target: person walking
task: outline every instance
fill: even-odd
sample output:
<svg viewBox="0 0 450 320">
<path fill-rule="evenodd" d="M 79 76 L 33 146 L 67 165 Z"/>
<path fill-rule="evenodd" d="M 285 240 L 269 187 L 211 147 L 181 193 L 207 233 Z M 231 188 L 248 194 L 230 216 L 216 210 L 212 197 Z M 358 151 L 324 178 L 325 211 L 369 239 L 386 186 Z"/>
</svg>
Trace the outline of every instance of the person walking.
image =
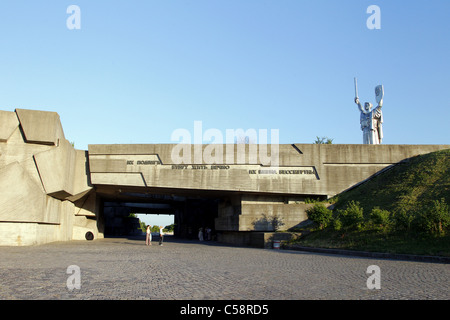
<svg viewBox="0 0 450 320">
<path fill-rule="evenodd" d="M 198 235 L 199 241 L 203 241 L 204 240 L 203 233 L 203 228 L 200 228 L 199 231 Z"/>
<path fill-rule="evenodd" d="M 147 246 L 151 245 L 152 238 L 151 233 L 151 226 L 149 225 L 147 225 L 146 234 L 146 244 Z"/>
<path fill-rule="evenodd" d="M 162 225 L 161 227 L 160 225 L 159 234 L 160 238 L 159 241 L 159 245 L 162 246 L 164 234 Z"/>
<path fill-rule="evenodd" d="M 211 229 L 212 228 L 208 227 L 206 229 L 206 239 L 207 241 L 211 241 Z"/>
</svg>

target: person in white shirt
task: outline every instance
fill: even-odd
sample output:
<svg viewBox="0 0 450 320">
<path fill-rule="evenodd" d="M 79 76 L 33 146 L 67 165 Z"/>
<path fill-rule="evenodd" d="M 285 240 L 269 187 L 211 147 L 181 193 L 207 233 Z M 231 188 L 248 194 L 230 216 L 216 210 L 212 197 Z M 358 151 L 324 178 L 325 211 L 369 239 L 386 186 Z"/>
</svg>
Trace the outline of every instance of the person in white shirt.
<svg viewBox="0 0 450 320">
<path fill-rule="evenodd" d="M 204 240 L 203 235 L 203 230 L 201 227 L 199 230 L 198 238 L 199 236 L 199 241 L 203 241 Z"/>
<path fill-rule="evenodd" d="M 160 237 L 159 241 L 159 245 L 162 246 L 164 234 L 162 225 L 161 227 L 160 225 L 159 233 Z"/>
</svg>

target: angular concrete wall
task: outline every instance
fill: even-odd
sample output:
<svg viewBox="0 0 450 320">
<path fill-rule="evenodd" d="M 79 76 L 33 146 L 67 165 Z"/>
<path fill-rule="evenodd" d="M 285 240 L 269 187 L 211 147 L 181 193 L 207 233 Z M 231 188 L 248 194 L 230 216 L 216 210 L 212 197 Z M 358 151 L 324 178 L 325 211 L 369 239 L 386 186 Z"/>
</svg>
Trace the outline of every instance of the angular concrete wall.
<svg viewBox="0 0 450 320">
<path fill-rule="evenodd" d="M 93 232 L 96 237 L 102 237 L 102 233 L 98 231 L 96 219 L 96 197 L 87 200 L 92 189 L 89 182 L 89 175 L 87 169 L 87 155 L 85 151 L 75 150 L 65 138 L 58 114 L 51 112 L 18 109 L 14 112 L 0 111 L 0 231 L 2 235 L 0 239 L 0 245 L 32 245 L 55 241 L 65 241 L 85 238 L 80 230 Z"/>
<path fill-rule="evenodd" d="M 56 112 L 52 112 L 33 110 L 17 109 L 15 110 L 24 134 L 24 138 L 27 143 L 32 143 L 58 146 L 59 141 L 65 140 L 64 135 L 59 116 Z"/>
<path fill-rule="evenodd" d="M 117 188 L 130 187 L 176 194 L 194 190 L 199 194 L 214 191 L 223 201 L 219 204 L 218 217 L 215 222 L 215 230 L 233 232 L 256 231 L 274 231 L 274 223 L 279 220 L 285 230 L 307 220 L 305 199 L 312 197 L 329 198 L 373 176 L 382 170 L 403 160 L 417 155 L 450 148 L 450 145 L 325 145 L 309 144 L 279 145 L 277 149 L 278 161 L 276 167 L 263 166 L 263 156 L 272 157 L 272 153 L 260 152 L 262 145 L 233 145 L 221 145 L 217 148 L 224 151 L 223 163 L 210 164 L 203 155 L 208 154 L 208 145 L 181 146 L 172 144 L 160 144 L 156 145 L 89 145 L 89 157 L 91 177 L 93 185 L 106 185 Z M 179 163 L 175 160 L 181 148 L 187 153 L 191 162 Z M 237 161 L 240 146 L 246 148 L 242 162 Z M 231 157 L 227 158 L 226 151 L 231 149 L 234 153 Z M 195 149 L 204 157 L 195 157 Z"/>
<path fill-rule="evenodd" d="M 35 162 L 42 181 L 43 186 L 47 194 L 54 197 L 62 200 L 73 195 L 74 193 L 74 182 L 76 163 L 76 151 L 67 140 L 61 140 L 58 146 L 49 150 L 34 155 Z"/>
<path fill-rule="evenodd" d="M 299 196 L 299 195 L 331 197 L 372 176 L 384 168 L 416 155 L 449 148 L 449 145 L 324 145 L 310 144 L 278 145 L 279 160 L 277 167 L 264 166 L 260 156 L 260 145 L 254 145 L 256 155 L 253 162 L 236 163 L 236 154 L 230 163 L 224 155 L 222 164 L 211 164 L 206 162 L 204 157 L 196 160 L 193 154 L 190 163 L 176 163 L 172 155 L 173 151 L 180 146 L 172 144 L 158 144 L 154 145 L 89 145 L 89 160 L 92 185 L 101 185 L 147 187 L 180 190 L 213 190 L 217 191 Z M 193 145 L 186 149 L 193 153 L 197 146 Z M 206 154 L 207 145 L 202 145 L 202 154 Z M 245 156 L 248 161 L 250 156 L 248 149 Z M 223 145 L 221 150 L 226 150 L 229 146 Z"/>
<path fill-rule="evenodd" d="M 267 152 L 264 145 L 186 145 L 164 144 L 142 145 L 89 145 L 89 152 L 75 149 L 65 138 L 58 113 L 32 110 L 16 109 L 15 112 L 0 111 L 0 233 L 0 245 L 29 245 L 49 242 L 85 239 L 86 232 L 92 232 L 95 238 L 102 237 L 105 227 L 101 215 L 99 195 L 93 186 L 107 188 L 108 195 L 113 197 L 123 191 L 150 193 L 205 195 L 220 198 L 218 217 L 215 222 L 216 231 L 231 232 L 234 238 L 236 233 L 269 232 L 274 230 L 274 223 L 279 219 L 283 224 L 281 229 L 286 229 L 299 223 L 306 219 L 305 211 L 308 206 L 304 200 L 308 197 L 330 197 L 355 185 L 388 167 L 405 159 L 438 150 L 450 148 L 450 145 L 323 145 L 303 144 L 281 145 Z M 174 160 L 181 152 L 190 161 L 183 163 Z M 278 159 L 275 167 L 263 166 L 268 158 L 272 160 Z M 216 154 L 222 150 L 224 153 L 222 159 Z M 218 162 L 212 163 L 205 160 L 214 158 Z"/>
<path fill-rule="evenodd" d="M 17 127 L 19 126 L 19 122 L 15 113 L 14 112 L 2 111 L 0 109 L 0 142 L 6 142 L 12 134 Z"/>
</svg>

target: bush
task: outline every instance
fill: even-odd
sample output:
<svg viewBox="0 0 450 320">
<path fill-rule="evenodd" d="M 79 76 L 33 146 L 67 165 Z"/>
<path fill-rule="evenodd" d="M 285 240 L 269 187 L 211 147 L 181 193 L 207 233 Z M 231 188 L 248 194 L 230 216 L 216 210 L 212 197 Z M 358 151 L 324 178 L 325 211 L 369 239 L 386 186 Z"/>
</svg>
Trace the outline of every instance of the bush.
<svg viewBox="0 0 450 320">
<path fill-rule="evenodd" d="M 376 207 L 374 208 L 373 208 L 369 216 L 369 222 L 374 226 L 381 229 L 386 229 L 391 226 L 390 216 L 390 212 L 386 210 L 383 210 L 377 207 Z"/>
<path fill-rule="evenodd" d="M 435 200 L 423 208 L 417 213 L 416 218 L 414 222 L 414 226 L 418 229 L 419 232 L 423 232 L 434 235 L 444 235 L 446 231 L 450 226 L 450 217 L 449 208 L 444 199 L 439 200 L 441 201 Z"/>
<path fill-rule="evenodd" d="M 338 231 L 342 229 L 342 224 L 341 220 L 337 217 L 333 219 L 332 224 L 334 230 Z"/>
<path fill-rule="evenodd" d="M 395 231 L 409 231 L 411 228 L 412 221 L 414 220 L 414 214 L 407 210 L 403 208 L 402 208 L 395 210 L 392 216 L 392 221 Z"/>
<path fill-rule="evenodd" d="M 353 229 L 360 230 L 364 222 L 363 210 L 358 203 L 360 202 L 350 201 L 347 206 L 344 210 L 338 210 L 337 219 L 340 221 L 341 227 L 347 230 L 351 230 Z"/>
<path fill-rule="evenodd" d="M 306 210 L 306 211 L 308 218 L 309 219 L 319 224 L 320 229 L 323 229 L 327 227 L 332 219 L 332 211 L 328 209 L 327 209 L 325 205 L 321 203 L 316 203 L 311 207 Z"/>
</svg>

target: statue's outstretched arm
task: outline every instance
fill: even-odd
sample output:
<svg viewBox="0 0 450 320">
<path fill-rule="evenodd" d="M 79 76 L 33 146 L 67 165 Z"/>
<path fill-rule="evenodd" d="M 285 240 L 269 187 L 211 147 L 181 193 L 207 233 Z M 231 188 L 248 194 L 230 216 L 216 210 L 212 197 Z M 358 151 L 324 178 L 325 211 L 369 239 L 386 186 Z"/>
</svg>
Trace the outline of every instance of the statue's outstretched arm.
<svg viewBox="0 0 450 320">
<path fill-rule="evenodd" d="M 377 107 L 373 110 L 375 116 L 377 117 L 381 117 L 381 112 L 383 111 L 381 111 L 383 103 L 381 100 Z"/>
<path fill-rule="evenodd" d="M 382 108 L 383 102 L 384 93 L 384 89 L 383 85 L 379 85 L 375 87 L 375 94 L 376 100 L 378 104 L 377 108 L 380 109 Z"/>
<path fill-rule="evenodd" d="M 383 100 L 381 100 L 378 105 L 378 108 L 381 109 L 383 105 Z"/>
<path fill-rule="evenodd" d="M 356 97 L 355 99 L 355 103 L 359 106 L 358 107 L 361 112 L 365 112 L 364 111 L 360 102 L 359 98 Z"/>
</svg>

